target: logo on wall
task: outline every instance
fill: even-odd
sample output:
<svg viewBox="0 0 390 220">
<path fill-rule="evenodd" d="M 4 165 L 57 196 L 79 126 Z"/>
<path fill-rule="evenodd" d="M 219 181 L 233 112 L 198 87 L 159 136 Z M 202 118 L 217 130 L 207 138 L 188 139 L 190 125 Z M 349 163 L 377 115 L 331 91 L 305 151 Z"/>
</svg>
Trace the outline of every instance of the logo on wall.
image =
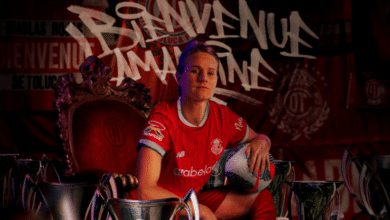
<svg viewBox="0 0 390 220">
<path fill-rule="evenodd" d="M 378 105 L 383 103 L 386 98 L 386 92 L 387 88 L 385 86 L 380 80 L 375 79 L 371 79 L 367 81 L 364 86 L 364 94 L 367 100 L 367 103 L 371 105 Z"/>
<path fill-rule="evenodd" d="M 328 86 L 324 82 L 324 76 L 322 76 L 320 72 L 313 69 L 309 72 L 307 65 L 303 68 L 298 63 L 295 68 L 290 73 L 288 65 L 285 70 L 281 69 L 279 72 L 284 73 L 284 77 L 279 88 L 275 93 L 276 95 L 274 103 L 270 107 L 269 113 L 272 123 L 277 124 L 277 128 L 283 132 L 291 136 L 292 140 L 296 140 L 303 135 L 307 139 L 311 139 L 312 134 L 318 131 L 323 126 L 324 122 L 328 119 L 330 111 L 327 101 L 323 99 L 323 95 L 320 92 L 325 90 L 318 87 L 324 87 Z"/>
<path fill-rule="evenodd" d="M 172 26 L 175 32 L 170 32 L 166 30 L 166 25 L 163 21 L 159 21 L 153 20 L 153 26 L 158 28 L 156 30 L 158 37 L 169 35 L 165 37 L 155 40 L 163 45 L 167 45 L 172 46 L 186 44 L 194 38 L 188 35 L 185 29 L 191 27 L 183 27 L 172 15 Z M 165 12 L 169 13 L 172 8 L 178 15 L 178 16 L 182 15 L 179 5 L 179 1 L 170 0 L 166 1 L 170 4 L 163 5 L 164 8 L 160 8 L 157 2 L 159 0 L 138 0 L 138 4 L 144 5 L 148 13 L 159 19 L 163 20 L 162 10 L 168 10 Z M 207 0 L 193 0 L 198 12 L 202 12 L 205 3 L 207 3 Z M 151 32 L 148 29 L 145 20 L 141 17 L 139 21 L 144 32 L 151 38 L 152 38 Z M 186 9 L 188 16 L 192 16 L 187 5 Z M 191 24 L 193 27 L 196 25 L 191 18 Z"/>
</svg>

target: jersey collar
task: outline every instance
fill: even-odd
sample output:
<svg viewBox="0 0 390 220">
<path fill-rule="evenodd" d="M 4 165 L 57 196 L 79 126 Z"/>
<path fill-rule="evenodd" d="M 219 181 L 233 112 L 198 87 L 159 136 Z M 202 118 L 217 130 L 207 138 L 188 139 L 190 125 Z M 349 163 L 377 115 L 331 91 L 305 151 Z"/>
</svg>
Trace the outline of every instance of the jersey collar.
<svg viewBox="0 0 390 220">
<path fill-rule="evenodd" d="M 186 125 L 190 127 L 202 127 L 205 123 L 208 117 L 209 111 L 209 102 L 207 102 L 206 111 L 204 117 L 202 121 L 199 125 L 199 126 L 194 125 L 187 121 L 183 115 L 181 109 L 181 97 L 179 97 L 177 103 L 178 115 L 181 121 Z"/>
</svg>

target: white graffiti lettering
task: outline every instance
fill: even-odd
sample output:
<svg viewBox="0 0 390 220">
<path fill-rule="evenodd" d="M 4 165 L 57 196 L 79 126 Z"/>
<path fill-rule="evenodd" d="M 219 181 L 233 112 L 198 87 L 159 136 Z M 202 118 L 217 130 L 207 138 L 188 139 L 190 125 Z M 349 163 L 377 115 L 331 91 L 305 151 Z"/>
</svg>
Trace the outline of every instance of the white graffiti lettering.
<svg viewBox="0 0 390 220">
<path fill-rule="evenodd" d="M 174 24 L 182 28 L 190 38 L 204 33 L 210 19 L 215 23 L 217 34 L 209 36 L 210 40 L 205 43 L 227 50 L 224 52 L 219 52 L 218 56 L 222 59 L 226 59 L 227 69 L 219 68 L 219 78 L 222 85 L 235 82 L 236 74 L 246 92 L 252 89 L 272 91 L 271 88 L 259 86 L 259 80 L 270 81 L 269 77 L 258 70 L 263 66 L 271 73 L 276 74 L 275 70 L 265 61 L 258 48 L 252 48 L 250 55 L 250 63 L 244 59 L 240 68 L 229 46 L 216 40 L 230 38 L 248 38 L 248 25 L 252 28 L 261 50 L 267 50 L 269 47 L 268 43 L 280 48 L 285 48 L 289 39 L 289 51 L 280 52 L 281 56 L 315 59 L 313 55 L 300 54 L 299 49 L 300 44 L 311 49 L 311 46 L 300 37 L 300 30 L 304 31 L 317 40 L 318 36 L 304 23 L 297 11 L 292 11 L 289 18 L 280 18 L 282 38 L 278 43 L 275 34 L 275 14 L 259 10 L 259 22 L 256 21 L 250 8 L 245 0 L 239 0 L 239 13 L 238 17 L 234 15 L 225 8 L 220 1 L 213 1 L 212 5 L 208 3 L 204 4 L 201 16 L 192 1 L 188 0 L 178 2 L 178 11 L 170 5 L 169 1 L 157 0 L 158 15 L 151 15 L 142 4 L 131 2 L 121 2 L 116 5 L 116 15 L 132 24 L 133 29 L 114 26 L 115 19 L 103 12 L 79 6 L 69 6 L 68 10 L 78 15 L 87 28 L 96 36 L 104 53 L 96 56 L 100 58 L 114 54 L 116 57 L 118 69 L 118 76 L 111 79 L 119 84 L 125 76 L 138 81 L 141 77 L 138 67 L 147 72 L 152 70 L 163 84 L 167 84 L 166 78 L 168 74 L 176 74 L 176 68 L 166 47 L 161 47 L 163 63 L 162 69 L 160 69 L 151 51 L 146 51 L 143 61 L 131 49 L 138 44 L 142 47 L 146 48 L 145 42 L 150 42 L 165 38 L 175 31 Z M 71 22 L 65 30 L 81 45 L 86 57 L 92 55 L 92 49 L 86 38 Z M 119 48 L 111 49 L 103 37 L 105 33 L 126 37 L 131 40 L 129 44 Z M 240 35 L 229 35 L 225 33 L 226 29 L 236 29 L 225 21 L 226 17 L 240 22 Z M 252 101 L 250 97 L 233 91 L 227 92 L 222 93 L 256 105 L 261 103 L 257 101 Z M 137 19 L 142 19 L 144 27 L 147 31 L 150 38 L 145 39 L 135 21 Z M 173 51 L 177 61 L 181 52 L 179 48 L 175 46 Z M 125 9 L 132 9 L 132 13 L 124 13 Z M 127 61 L 125 57 L 122 53 L 126 53 Z M 211 11 L 213 11 L 213 16 L 211 19 Z M 176 38 L 171 40 L 181 40 Z M 157 21 L 160 25 L 156 26 Z"/>
</svg>

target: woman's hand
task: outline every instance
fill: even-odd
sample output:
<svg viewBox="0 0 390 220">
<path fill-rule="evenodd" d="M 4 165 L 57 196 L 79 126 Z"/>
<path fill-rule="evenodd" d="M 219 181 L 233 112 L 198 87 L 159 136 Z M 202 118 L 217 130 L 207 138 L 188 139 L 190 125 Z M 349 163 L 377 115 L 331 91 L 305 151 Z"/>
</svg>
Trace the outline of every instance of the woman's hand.
<svg viewBox="0 0 390 220">
<path fill-rule="evenodd" d="M 271 146 L 271 144 L 267 136 L 259 134 L 256 134 L 251 128 L 250 132 L 253 133 L 248 137 L 252 137 L 252 139 L 245 152 L 246 156 L 251 158 L 249 167 L 249 171 L 253 173 L 256 176 L 263 173 L 266 167 L 269 169 L 270 167 L 269 151 Z"/>
</svg>

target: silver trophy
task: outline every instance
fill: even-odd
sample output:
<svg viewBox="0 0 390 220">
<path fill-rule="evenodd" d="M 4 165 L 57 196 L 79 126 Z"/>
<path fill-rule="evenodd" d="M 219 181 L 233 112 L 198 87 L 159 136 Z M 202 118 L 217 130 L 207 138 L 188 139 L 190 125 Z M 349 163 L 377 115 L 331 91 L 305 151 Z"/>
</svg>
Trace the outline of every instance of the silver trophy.
<svg viewBox="0 0 390 220">
<path fill-rule="evenodd" d="M 332 202 L 336 195 L 338 196 L 338 209 L 337 213 L 341 213 L 340 210 L 340 197 L 338 189 L 343 183 L 342 181 L 286 181 L 290 185 L 289 200 L 290 201 L 288 210 L 289 214 L 289 218 L 292 219 L 292 196 L 294 193 L 297 203 L 299 220 L 327 220 L 331 219 L 332 209 Z"/>
<path fill-rule="evenodd" d="M 27 174 L 24 180 L 22 190 L 22 204 L 25 211 L 34 219 L 67 220 L 76 220 L 89 219 L 96 214 L 99 210 L 95 209 L 94 203 L 95 205 L 99 199 L 99 201 L 105 201 L 108 199 L 116 196 L 115 181 L 112 174 L 105 175 L 99 184 L 90 184 L 85 182 L 77 183 L 42 182 L 36 182 Z"/>
<path fill-rule="evenodd" d="M 276 211 L 276 216 L 281 217 L 287 217 L 287 205 L 288 187 L 287 180 L 291 180 L 294 181 L 295 179 L 294 171 L 293 167 L 296 163 L 296 161 L 278 160 L 274 160 L 275 170 L 275 174 L 273 180 L 267 188 L 271 193 L 273 198 Z"/>
<path fill-rule="evenodd" d="M 23 199 L 23 204 L 27 211 L 30 212 L 33 217 L 37 219 L 64 220 L 76 220 L 87 219 L 89 212 L 90 205 L 91 205 L 93 196 L 97 187 L 96 185 L 90 185 L 82 183 L 57 183 L 39 182 Z"/>
<path fill-rule="evenodd" d="M 105 209 L 108 213 L 108 217 L 110 217 L 115 220 L 172 220 L 179 219 L 198 220 L 200 219 L 199 206 L 194 190 L 191 189 L 187 194 L 184 199 L 174 198 L 170 198 L 154 200 L 133 200 L 119 199 L 113 198 L 109 199 L 105 205 Z M 180 216 L 180 211 L 185 209 L 187 216 Z M 189 201 L 191 201 L 194 209 L 194 214 L 188 204 Z M 98 216 L 103 216 L 101 212 Z"/>
<path fill-rule="evenodd" d="M 346 187 L 356 203 L 363 212 L 374 219 L 389 219 L 390 205 L 389 193 L 390 189 L 390 182 L 388 177 L 390 173 L 390 156 L 386 155 L 380 156 L 361 154 L 354 155 L 348 148 L 346 148 L 343 155 L 341 164 L 342 174 Z M 352 174 L 352 170 L 355 168 L 358 172 L 358 181 L 353 181 Z"/>
<path fill-rule="evenodd" d="M 16 190 L 15 175 L 17 172 L 17 159 L 19 155 L 17 154 L 0 154 L 0 182 L 1 186 L 0 193 L 0 209 L 4 209 L 9 208 L 14 206 L 17 200 L 16 195 Z"/>
</svg>

